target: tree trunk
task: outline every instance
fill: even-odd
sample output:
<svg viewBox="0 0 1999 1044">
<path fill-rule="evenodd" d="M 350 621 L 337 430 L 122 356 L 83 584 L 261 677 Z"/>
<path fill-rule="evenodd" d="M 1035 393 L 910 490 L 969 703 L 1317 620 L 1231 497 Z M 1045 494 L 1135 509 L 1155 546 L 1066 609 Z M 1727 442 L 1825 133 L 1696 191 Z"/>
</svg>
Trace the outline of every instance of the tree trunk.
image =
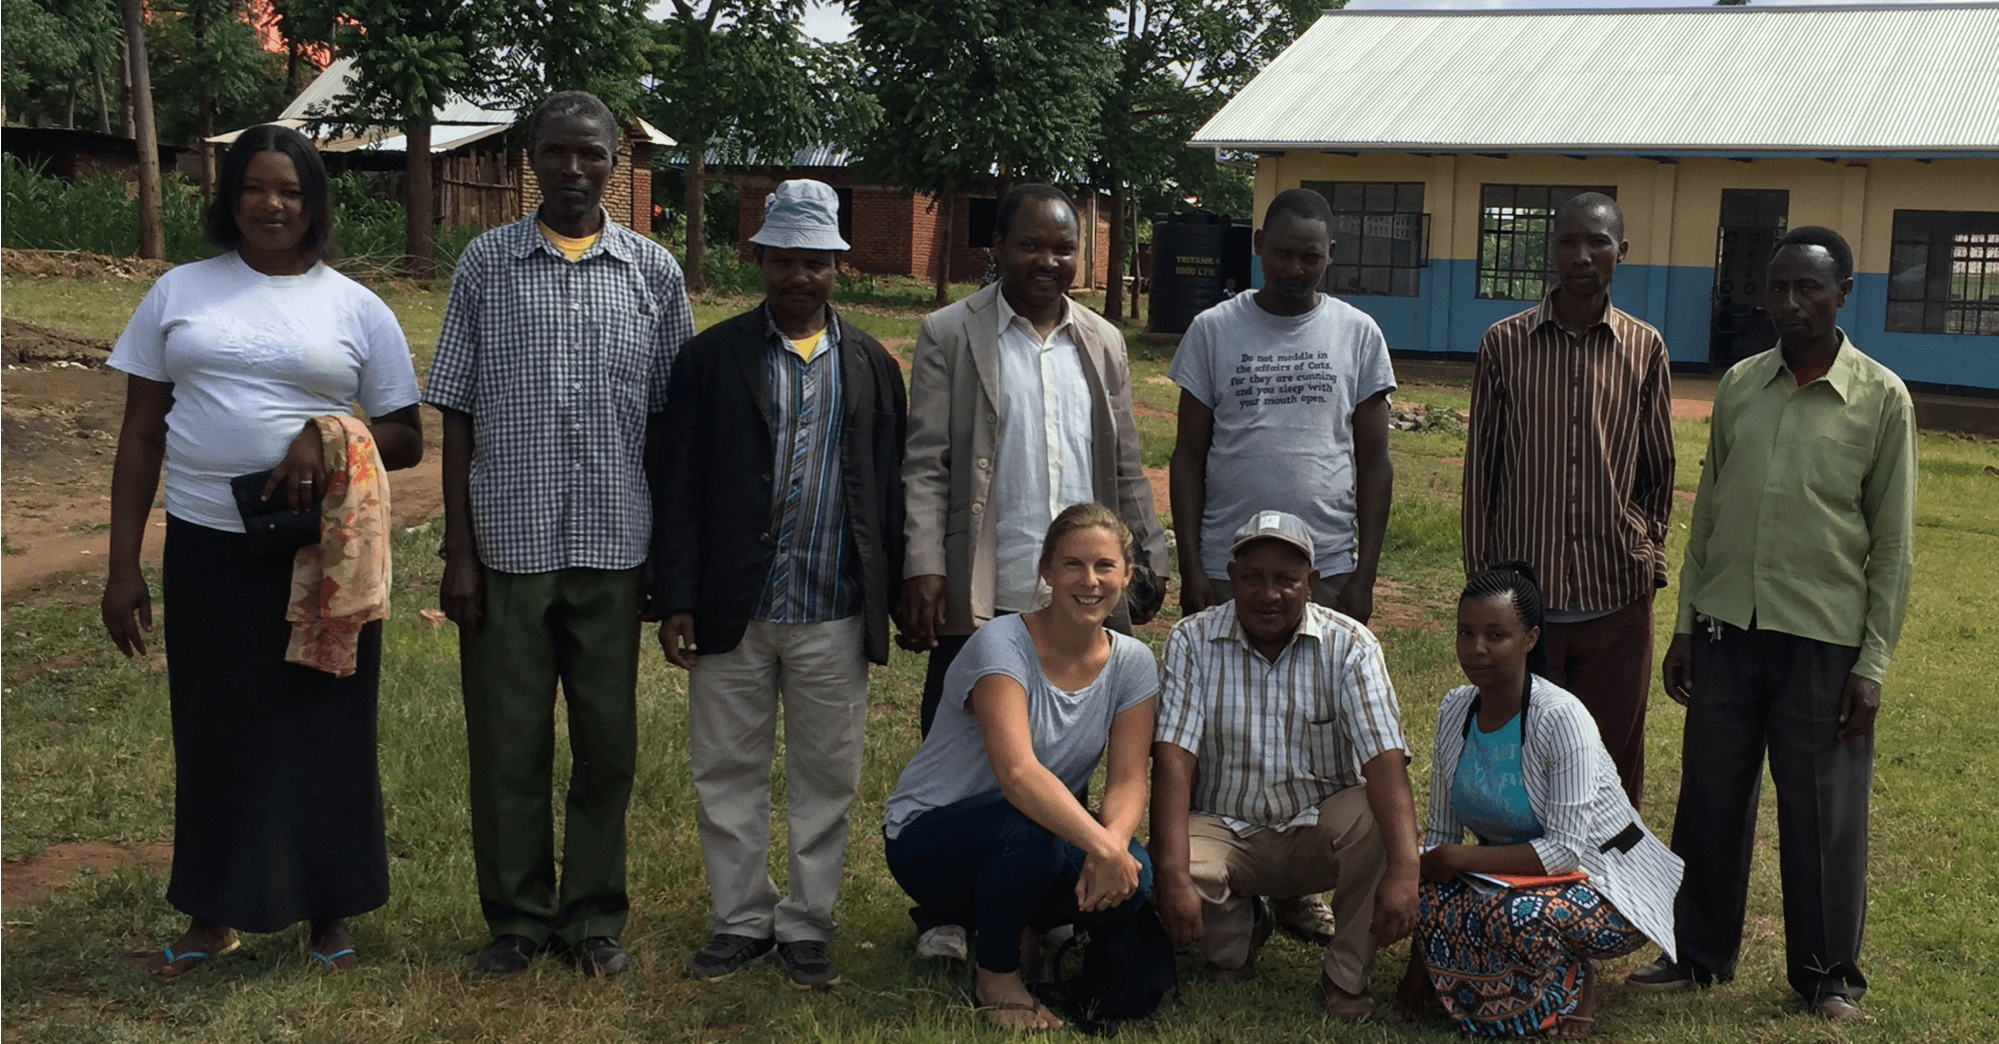
<svg viewBox="0 0 1999 1044">
<path fill-rule="evenodd" d="M 936 205 L 941 207 L 937 234 L 939 255 L 935 278 L 935 288 L 934 303 L 941 306 L 949 302 L 948 289 L 950 281 L 950 264 L 952 253 L 952 245 L 955 187 L 944 191 L 939 197 Z"/>
<path fill-rule="evenodd" d="M 435 257 L 434 198 L 432 183 L 432 158 L 430 150 L 432 127 L 428 114 L 423 118 L 405 125 L 407 150 L 406 155 L 405 202 L 406 208 L 406 263 L 411 277 L 421 280 L 433 278 Z"/>
<path fill-rule="evenodd" d="M 93 62 L 92 75 L 99 115 L 100 132 L 108 135 L 112 132 L 110 112 L 102 67 L 101 56 Z"/>
<path fill-rule="evenodd" d="M 1129 249 L 1132 260 L 1133 286 L 1130 303 L 1130 319 L 1136 323 L 1142 320 L 1141 309 L 1140 279 L 1142 274 L 1139 262 L 1138 221 L 1140 216 L 1137 211 L 1136 202 L 1132 201 L 1129 215 L 1131 236 Z M 1121 213 L 1121 221 L 1125 218 Z"/>
<path fill-rule="evenodd" d="M 1125 242 L 1125 197 L 1121 180 L 1114 177 L 1111 190 L 1111 206 L 1112 216 L 1109 239 L 1104 315 L 1114 323 L 1120 323 L 1123 317 L 1124 297 L 1123 283 Z"/>
<path fill-rule="evenodd" d="M 687 221 L 686 268 L 685 275 L 687 288 L 690 293 L 698 293 L 705 289 L 704 268 L 705 260 L 705 185 L 707 170 L 704 144 L 689 148 L 690 161 L 687 168 L 685 205 Z"/>
<path fill-rule="evenodd" d="M 148 259 L 164 259 L 161 182 L 157 137 L 146 47 L 144 19 L 144 0 L 121 0 L 130 66 L 139 181 L 139 256 Z"/>
<path fill-rule="evenodd" d="M 124 137 L 136 139 L 136 133 L 129 46 L 121 41 L 120 48 L 120 94 L 121 128 Z"/>
<path fill-rule="evenodd" d="M 215 109 L 214 100 L 205 83 L 198 91 L 198 123 L 197 138 L 201 152 L 201 168 L 203 199 L 214 200 L 217 188 L 217 169 L 215 147 L 206 141 L 215 134 Z"/>
</svg>

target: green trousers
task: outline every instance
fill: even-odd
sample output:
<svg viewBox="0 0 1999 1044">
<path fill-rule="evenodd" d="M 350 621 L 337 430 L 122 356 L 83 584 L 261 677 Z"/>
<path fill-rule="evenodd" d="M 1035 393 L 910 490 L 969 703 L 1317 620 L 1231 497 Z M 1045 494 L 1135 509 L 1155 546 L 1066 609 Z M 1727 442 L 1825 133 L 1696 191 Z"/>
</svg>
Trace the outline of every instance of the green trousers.
<svg viewBox="0 0 1999 1044">
<path fill-rule="evenodd" d="M 469 747 L 471 827 L 482 912 L 494 937 L 514 933 L 542 945 L 552 940 L 571 946 L 590 936 L 618 936 L 627 916 L 625 819 L 636 763 L 636 690 L 640 599 L 638 570 L 565 569 L 535 574 L 512 574 L 485 569 L 482 619 L 477 633 L 461 636 L 461 673 Z M 572 758 L 560 883 L 558 891 L 552 807 L 555 696 L 558 679 L 566 697 Z"/>
</svg>

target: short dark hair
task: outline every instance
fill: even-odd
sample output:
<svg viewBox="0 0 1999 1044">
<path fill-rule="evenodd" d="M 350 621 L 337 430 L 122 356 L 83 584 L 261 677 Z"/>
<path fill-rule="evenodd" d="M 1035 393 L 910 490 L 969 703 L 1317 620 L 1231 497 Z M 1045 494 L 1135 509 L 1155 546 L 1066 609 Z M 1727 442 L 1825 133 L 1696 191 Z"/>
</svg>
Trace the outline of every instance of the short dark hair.
<svg viewBox="0 0 1999 1044">
<path fill-rule="evenodd" d="M 1470 580 L 1461 593 L 1460 603 L 1497 596 L 1509 599 L 1525 630 L 1543 629 L 1543 638 L 1527 654 L 1526 665 L 1530 673 L 1549 677 L 1548 658 L 1545 647 L 1545 613 L 1536 572 L 1525 561 L 1511 560 L 1497 563 Z"/>
<path fill-rule="evenodd" d="M 249 163 L 256 154 L 268 151 L 280 152 L 292 161 L 299 180 L 308 225 L 299 249 L 320 260 L 331 260 L 336 253 L 329 180 L 323 163 L 314 145 L 298 131 L 279 124 L 261 124 L 244 130 L 225 154 L 218 175 L 217 194 L 205 213 L 204 234 L 215 246 L 233 250 L 242 239 L 235 214 Z"/>
<path fill-rule="evenodd" d="M 1799 226 L 1788 231 L 1777 243 L 1771 259 L 1787 247 L 1820 247 L 1827 251 L 1834 263 L 1836 278 L 1843 281 L 1852 277 L 1855 269 L 1854 254 L 1848 242 L 1835 230 L 1822 226 Z"/>
<path fill-rule="evenodd" d="M 1013 217 L 1022 204 L 1029 200 L 1041 200 L 1059 203 L 1068 210 L 1072 221 L 1080 229 L 1080 216 L 1072 199 L 1063 191 L 1053 186 L 1040 183 L 1024 183 L 1013 187 L 999 203 L 995 212 L 995 235 L 1003 240 L 1009 233 Z"/>
<path fill-rule="evenodd" d="M 1557 208 L 1553 221 L 1558 224 L 1565 215 L 1573 213 L 1600 213 L 1609 215 L 1612 227 L 1612 234 L 1619 242 L 1625 239 L 1625 219 L 1622 209 L 1613 197 L 1597 192 L 1583 192 L 1569 198 Z"/>
<path fill-rule="evenodd" d="M 540 103 L 529 118 L 527 127 L 528 141 L 530 152 L 538 145 L 543 129 L 549 120 L 561 118 L 580 117 L 593 121 L 601 125 L 610 139 L 612 154 L 616 154 L 620 128 L 618 121 L 607 105 L 590 92 L 578 90 L 556 92 Z"/>
<path fill-rule="evenodd" d="M 1300 187 L 1281 191 L 1265 210 L 1263 226 L 1267 229 L 1280 214 L 1288 214 L 1307 221 L 1319 221 L 1325 225 L 1330 236 L 1333 224 L 1333 214 L 1329 203 L 1324 195 L 1315 190 Z"/>
</svg>

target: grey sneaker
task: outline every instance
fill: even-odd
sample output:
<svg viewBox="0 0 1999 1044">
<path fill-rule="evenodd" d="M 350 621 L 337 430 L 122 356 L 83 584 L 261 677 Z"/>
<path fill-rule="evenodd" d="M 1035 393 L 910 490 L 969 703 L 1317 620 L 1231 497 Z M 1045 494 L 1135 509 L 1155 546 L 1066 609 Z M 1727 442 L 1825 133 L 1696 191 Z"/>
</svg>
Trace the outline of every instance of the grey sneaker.
<svg viewBox="0 0 1999 1044">
<path fill-rule="evenodd" d="M 771 954 L 775 944 L 772 938 L 756 938 L 726 933 L 717 933 L 705 947 L 690 958 L 687 968 L 687 975 L 694 978 L 717 980 L 728 977 L 746 965 L 765 958 Z"/>
<path fill-rule="evenodd" d="M 797 989 L 826 989 L 837 983 L 841 976 L 827 953 L 827 943 L 819 940 L 801 940 L 793 942 L 777 942 L 776 947 L 779 960 L 786 969 L 791 984 Z"/>
<path fill-rule="evenodd" d="M 920 957 L 950 960 L 962 962 L 969 958 L 969 946 L 966 931 L 961 925 L 945 924 L 926 930 L 920 935 L 915 952 Z"/>
</svg>

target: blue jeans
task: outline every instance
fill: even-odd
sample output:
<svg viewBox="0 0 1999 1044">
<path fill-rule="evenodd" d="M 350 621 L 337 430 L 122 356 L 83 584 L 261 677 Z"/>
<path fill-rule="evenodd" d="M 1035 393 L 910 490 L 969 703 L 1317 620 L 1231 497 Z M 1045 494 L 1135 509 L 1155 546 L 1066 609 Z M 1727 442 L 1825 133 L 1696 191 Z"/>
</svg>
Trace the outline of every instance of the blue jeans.
<svg viewBox="0 0 1999 1044">
<path fill-rule="evenodd" d="M 1133 840 L 1128 851 L 1140 863 L 1137 891 L 1122 904 L 1102 911 L 1080 912 L 1074 890 L 1087 856 L 1081 849 L 1034 822 L 996 791 L 924 813 L 886 843 L 887 864 L 894 879 L 919 906 L 943 922 L 977 927 L 976 956 L 979 968 L 998 973 L 1018 972 L 1020 964 L 1020 939 L 1023 927 L 1043 932 L 1064 923 L 1085 927 L 1113 922 L 1131 915 L 1149 898 L 1153 869 L 1145 848 Z"/>
</svg>

